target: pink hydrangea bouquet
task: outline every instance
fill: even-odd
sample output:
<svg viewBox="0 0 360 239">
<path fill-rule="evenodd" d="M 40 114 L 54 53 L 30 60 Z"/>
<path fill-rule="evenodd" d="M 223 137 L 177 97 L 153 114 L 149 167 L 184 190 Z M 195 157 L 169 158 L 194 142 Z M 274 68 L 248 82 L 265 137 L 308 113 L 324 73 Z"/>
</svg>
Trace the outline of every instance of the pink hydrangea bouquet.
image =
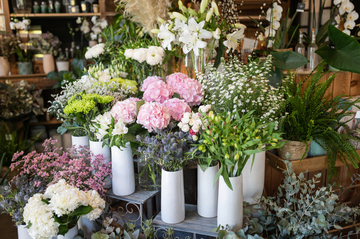
<svg viewBox="0 0 360 239">
<path fill-rule="evenodd" d="M 137 121 L 137 123 L 141 125 L 145 128 L 150 132 L 154 131 L 156 129 L 163 129 L 167 127 L 170 122 L 171 116 L 171 114 L 168 108 L 162 104 L 157 102 L 147 102 L 141 106 L 139 110 Z"/>
<path fill-rule="evenodd" d="M 27 175 L 30 182 L 37 187 L 44 187 L 52 182 L 56 182 L 62 179 L 66 180 L 70 184 L 86 191 L 95 190 L 103 195 L 106 191 L 105 186 L 105 178 L 111 175 L 111 162 L 106 163 L 103 155 L 93 155 L 88 147 L 81 147 L 71 148 L 61 154 L 62 148 L 55 148 L 56 140 L 48 139 L 42 144 L 45 148 L 43 153 L 37 153 L 34 151 L 26 155 L 22 152 L 15 153 L 13 157 L 13 162 L 10 167 L 12 171 L 19 170 L 19 173 L 12 179 L 14 180 L 23 175 Z"/>
</svg>

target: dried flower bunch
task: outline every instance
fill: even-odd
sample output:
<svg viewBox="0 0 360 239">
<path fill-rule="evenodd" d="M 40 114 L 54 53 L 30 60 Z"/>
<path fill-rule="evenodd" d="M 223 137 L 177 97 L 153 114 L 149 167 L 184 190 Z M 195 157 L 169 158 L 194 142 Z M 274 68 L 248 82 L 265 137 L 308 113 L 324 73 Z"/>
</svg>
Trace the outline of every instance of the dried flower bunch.
<svg viewBox="0 0 360 239">
<path fill-rule="evenodd" d="M 0 56 L 7 57 L 15 53 L 15 50 L 18 44 L 16 37 L 11 33 L 7 32 L 0 31 Z"/>
<path fill-rule="evenodd" d="M 56 56 L 58 52 L 57 51 L 57 50 L 60 46 L 61 43 L 57 36 L 54 36 L 52 33 L 48 32 L 43 34 L 41 35 L 43 36 L 39 37 L 30 39 L 29 43 L 37 50 L 39 50 L 41 54 L 50 54 Z"/>
</svg>

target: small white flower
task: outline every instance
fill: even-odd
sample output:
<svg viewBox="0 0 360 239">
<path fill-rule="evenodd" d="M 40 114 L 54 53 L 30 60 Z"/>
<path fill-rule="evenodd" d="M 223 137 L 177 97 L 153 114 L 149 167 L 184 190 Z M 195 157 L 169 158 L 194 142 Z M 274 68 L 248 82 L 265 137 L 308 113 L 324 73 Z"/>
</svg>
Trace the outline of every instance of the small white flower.
<svg viewBox="0 0 360 239">
<path fill-rule="evenodd" d="M 352 30 L 355 26 L 355 21 L 353 21 L 349 20 L 351 21 L 346 21 L 344 24 L 344 28 L 347 29 L 348 29 Z"/>
<path fill-rule="evenodd" d="M 186 124 L 182 126 L 184 127 L 181 128 L 182 131 L 187 132 L 190 130 L 189 125 Z"/>
<path fill-rule="evenodd" d="M 354 9 L 354 4 L 349 1 L 343 1 L 339 9 L 339 10 L 340 15 L 342 15 L 347 12 L 348 13 L 352 12 Z"/>
<path fill-rule="evenodd" d="M 220 39 L 221 32 L 219 28 L 217 28 L 215 32 L 214 30 L 212 33 L 213 34 L 213 38 L 218 39 Z"/>
<path fill-rule="evenodd" d="M 355 21 L 359 18 L 359 14 L 355 11 L 350 12 L 347 16 L 347 21 L 352 20 L 350 21 Z"/>
<path fill-rule="evenodd" d="M 162 43 L 162 47 L 165 49 L 171 50 L 172 48 L 171 44 L 175 39 L 175 35 L 168 29 L 169 25 L 169 24 L 164 25 L 163 23 L 160 27 L 160 33 L 158 35 L 159 38 L 163 40 Z"/>
<path fill-rule="evenodd" d="M 341 20 L 340 14 L 339 16 L 338 14 L 335 18 L 336 23 L 339 24 L 340 24 Z"/>
<path fill-rule="evenodd" d="M 102 30 L 101 29 L 101 28 L 97 26 L 93 26 L 91 29 L 94 33 L 98 35 L 99 34 L 100 34 Z"/>
<path fill-rule="evenodd" d="M 80 28 L 81 32 L 85 34 L 86 34 L 90 32 L 90 30 L 89 26 L 82 25 Z"/>
<path fill-rule="evenodd" d="M 82 24 L 82 26 L 90 27 L 89 26 L 89 22 L 86 20 L 84 20 Z"/>
<path fill-rule="evenodd" d="M 91 40 L 97 40 L 98 35 L 95 33 L 91 32 L 90 35 Z"/>
<path fill-rule="evenodd" d="M 14 22 L 10 22 L 10 26 L 11 30 L 15 30 L 16 29 L 15 26 L 16 28 L 16 23 Z"/>
<path fill-rule="evenodd" d="M 76 21 L 77 24 L 81 24 L 82 20 L 81 21 L 81 17 L 78 17 Z"/>
<path fill-rule="evenodd" d="M 342 31 L 342 32 L 350 36 L 351 34 L 350 30 L 346 30 L 348 29 Z"/>
<path fill-rule="evenodd" d="M 97 21 L 97 17 L 95 16 L 94 15 L 91 19 L 91 22 L 95 25 Z"/>
</svg>

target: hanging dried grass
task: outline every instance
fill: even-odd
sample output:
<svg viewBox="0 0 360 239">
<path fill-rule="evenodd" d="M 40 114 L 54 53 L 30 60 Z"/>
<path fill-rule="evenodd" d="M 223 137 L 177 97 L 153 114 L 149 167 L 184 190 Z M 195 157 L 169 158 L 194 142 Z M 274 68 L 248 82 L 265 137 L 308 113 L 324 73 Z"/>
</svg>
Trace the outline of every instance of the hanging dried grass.
<svg viewBox="0 0 360 239">
<path fill-rule="evenodd" d="M 170 0 L 120 0 L 118 1 L 120 4 L 124 4 L 125 8 L 125 12 L 131 14 L 133 22 L 139 23 L 143 27 L 145 31 L 149 32 L 156 27 L 157 21 L 159 17 L 163 19 L 168 19 L 168 11 L 171 4 Z"/>
</svg>

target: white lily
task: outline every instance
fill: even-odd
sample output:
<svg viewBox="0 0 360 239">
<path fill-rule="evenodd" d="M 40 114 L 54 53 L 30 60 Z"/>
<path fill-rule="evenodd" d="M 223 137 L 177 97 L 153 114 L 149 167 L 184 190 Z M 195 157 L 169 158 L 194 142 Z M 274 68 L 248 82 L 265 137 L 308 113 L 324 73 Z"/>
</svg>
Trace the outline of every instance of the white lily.
<svg viewBox="0 0 360 239">
<path fill-rule="evenodd" d="M 184 53 L 186 54 L 193 50 L 195 55 L 199 55 L 199 49 L 205 48 L 207 45 L 208 44 L 204 41 L 200 40 L 198 34 L 196 33 L 192 33 L 187 29 L 186 29 L 179 38 L 180 42 L 184 43 L 183 50 Z"/>
<path fill-rule="evenodd" d="M 175 23 L 173 29 L 173 30 L 177 31 L 181 31 L 182 32 L 187 26 L 185 22 L 177 18 L 175 19 Z"/>
<path fill-rule="evenodd" d="M 199 38 L 204 39 L 209 39 L 212 37 L 212 33 L 211 32 L 204 29 L 203 28 L 205 24 L 205 21 L 203 21 L 199 23 L 198 24 L 194 18 L 190 18 L 188 22 L 188 28 L 187 26 L 188 31 L 192 33 L 196 33 L 197 34 Z"/>
<path fill-rule="evenodd" d="M 244 32 L 245 28 L 242 28 L 241 30 L 233 32 L 233 33 L 227 35 L 226 37 L 227 39 L 223 44 L 228 48 L 227 52 L 234 51 L 232 50 L 237 49 L 238 40 L 244 38 Z"/>
<path fill-rule="evenodd" d="M 341 5 L 339 9 L 340 16 L 341 15 L 342 15 L 347 12 L 348 13 L 352 12 L 354 9 L 354 4 L 349 1 L 345 2 L 345 0 Z"/>
<path fill-rule="evenodd" d="M 213 36 L 213 38 L 218 39 L 220 39 L 221 31 L 218 27 L 216 30 L 212 32 Z"/>
<path fill-rule="evenodd" d="M 171 32 L 170 32 L 168 28 L 169 24 L 164 25 L 163 23 L 160 27 L 160 33 L 158 35 L 159 38 L 163 40 L 162 43 L 162 47 L 165 49 L 171 50 L 172 48 L 171 44 L 175 39 L 175 35 Z"/>
</svg>

